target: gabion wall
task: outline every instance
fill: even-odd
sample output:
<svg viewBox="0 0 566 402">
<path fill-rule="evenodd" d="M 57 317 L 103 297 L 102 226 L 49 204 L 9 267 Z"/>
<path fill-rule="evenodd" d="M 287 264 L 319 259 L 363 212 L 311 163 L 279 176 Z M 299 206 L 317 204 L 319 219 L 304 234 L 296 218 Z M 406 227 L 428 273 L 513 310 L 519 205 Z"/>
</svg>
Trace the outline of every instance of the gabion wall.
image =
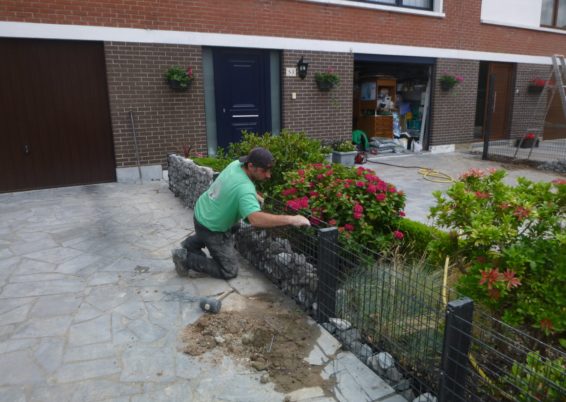
<svg viewBox="0 0 566 402">
<path fill-rule="evenodd" d="M 206 191 L 213 181 L 214 173 L 212 169 L 208 167 L 203 167 L 196 164 L 191 160 L 174 154 L 168 155 L 168 168 L 169 188 L 176 196 L 180 198 L 185 206 L 189 208 L 193 208 L 199 196 Z"/>
</svg>

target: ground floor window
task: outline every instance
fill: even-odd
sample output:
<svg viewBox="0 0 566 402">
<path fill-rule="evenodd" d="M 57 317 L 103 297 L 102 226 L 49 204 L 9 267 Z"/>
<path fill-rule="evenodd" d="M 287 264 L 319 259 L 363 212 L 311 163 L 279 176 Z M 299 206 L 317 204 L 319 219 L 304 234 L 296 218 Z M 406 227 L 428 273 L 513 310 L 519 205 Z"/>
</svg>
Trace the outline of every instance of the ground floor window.
<svg viewBox="0 0 566 402">
<path fill-rule="evenodd" d="M 544 26 L 563 29 L 566 29 L 566 0 L 543 0 L 542 3 L 541 21 L 541 25 Z"/>
</svg>

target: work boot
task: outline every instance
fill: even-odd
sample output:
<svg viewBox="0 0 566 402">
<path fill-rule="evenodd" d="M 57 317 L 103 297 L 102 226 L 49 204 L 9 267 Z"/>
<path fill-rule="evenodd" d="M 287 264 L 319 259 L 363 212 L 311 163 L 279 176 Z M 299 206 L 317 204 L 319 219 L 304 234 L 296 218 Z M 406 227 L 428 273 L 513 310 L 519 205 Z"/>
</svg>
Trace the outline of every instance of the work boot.
<svg viewBox="0 0 566 402">
<path fill-rule="evenodd" d="M 184 277 L 188 276 L 189 272 L 188 268 L 186 267 L 187 255 L 187 249 L 182 248 L 172 250 L 172 259 L 174 263 L 176 272 L 179 276 Z"/>
</svg>

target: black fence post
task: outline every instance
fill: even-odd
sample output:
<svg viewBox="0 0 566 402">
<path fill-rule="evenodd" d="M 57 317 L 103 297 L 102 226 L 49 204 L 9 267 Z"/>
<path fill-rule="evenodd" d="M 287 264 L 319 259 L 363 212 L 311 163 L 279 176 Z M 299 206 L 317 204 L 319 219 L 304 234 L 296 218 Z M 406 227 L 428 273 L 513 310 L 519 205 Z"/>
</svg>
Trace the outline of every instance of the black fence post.
<svg viewBox="0 0 566 402">
<path fill-rule="evenodd" d="M 482 160 L 488 160 L 489 156 L 489 146 L 492 127 L 492 119 L 495 106 L 495 98 L 494 100 L 495 92 L 495 84 L 496 76 L 492 74 L 489 77 L 488 91 L 488 96 L 487 107 L 485 116 L 486 120 L 484 126 L 484 140 L 482 156 Z"/>
<path fill-rule="evenodd" d="M 336 317 L 336 295 L 338 280 L 337 281 L 338 269 L 337 264 L 338 260 L 337 255 L 337 247 L 338 231 L 336 227 L 318 229 L 318 261 L 317 274 L 318 278 L 317 319 L 320 322 L 326 322 L 330 318 Z"/>
<path fill-rule="evenodd" d="M 441 366 L 441 374 L 439 398 L 440 402 L 457 401 L 462 401 L 466 400 L 465 392 L 466 386 L 466 378 L 469 369 L 468 360 L 468 354 L 471 343 L 471 334 L 473 314 L 473 301 L 466 297 L 448 303 L 445 315 L 446 319 Z"/>
</svg>

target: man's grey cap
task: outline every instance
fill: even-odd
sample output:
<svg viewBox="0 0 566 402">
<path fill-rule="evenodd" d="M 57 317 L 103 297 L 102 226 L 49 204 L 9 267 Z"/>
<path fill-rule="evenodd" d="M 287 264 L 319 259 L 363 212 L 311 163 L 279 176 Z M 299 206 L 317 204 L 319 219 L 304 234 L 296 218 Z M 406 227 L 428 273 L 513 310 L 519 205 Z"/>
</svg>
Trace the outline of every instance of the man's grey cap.
<svg viewBox="0 0 566 402">
<path fill-rule="evenodd" d="M 239 158 L 239 161 L 243 163 L 249 162 L 254 166 L 269 169 L 274 165 L 275 161 L 273 156 L 270 151 L 264 148 L 260 147 L 255 147 L 257 148 L 252 149 L 247 156 L 243 156 Z"/>
</svg>

